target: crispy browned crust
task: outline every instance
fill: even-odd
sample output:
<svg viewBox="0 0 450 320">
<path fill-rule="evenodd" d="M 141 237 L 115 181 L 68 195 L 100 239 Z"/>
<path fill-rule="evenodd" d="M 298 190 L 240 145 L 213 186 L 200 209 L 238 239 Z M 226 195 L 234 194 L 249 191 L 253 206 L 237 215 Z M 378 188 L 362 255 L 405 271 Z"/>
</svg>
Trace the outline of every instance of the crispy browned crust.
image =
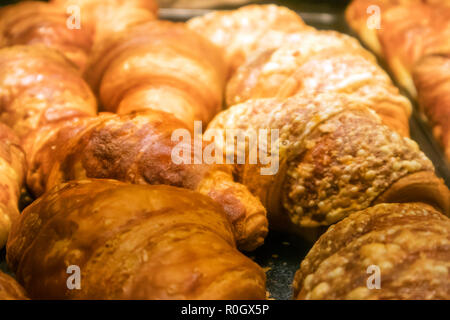
<svg viewBox="0 0 450 320">
<path fill-rule="evenodd" d="M 232 11 L 215 11 L 200 17 L 194 18 L 188 21 L 188 26 L 195 31 L 205 36 L 222 49 L 228 66 L 228 75 L 230 76 L 252 53 L 265 48 L 273 48 L 291 40 L 291 36 L 295 40 L 296 36 L 291 34 L 309 28 L 295 12 L 284 7 L 273 5 L 248 5 Z"/>
<path fill-rule="evenodd" d="M 241 249 L 251 250 L 262 244 L 267 231 L 266 211 L 257 198 L 252 195 L 246 187 L 234 181 L 231 167 L 225 165 L 207 164 L 203 161 L 199 164 L 194 163 L 194 141 L 184 141 L 184 146 L 190 149 L 190 164 L 181 163 L 177 164 L 173 161 L 172 152 L 180 142 L 172 139 L 172 134 L 177 130 L 184 130 L 189 133 L 187 126 L 170 114 L 160 111 L 148 110 L 127 115 L 103 114 L 96 117 L 75 119 L 41 128 L 30 134 L 24 144 L 28 155 L 29 167 L 27 178 L 28 186 L 37 195 L 64 181 L 87 178 L 110 178 L 137 184 L 164 184 L 196 190 L 212 198 L 222 205 L 234 226 L 238 244 Z"/>
<path fill-rule="evenodd" d="M 294 298 L 299 299 L 450 299 L 450 220 L 431 207 L 421 203 L 410 203 L 406 204 L 381 204 L 353 214 L 337 224 L 331 226 L 313 247 L 301 264 L 294 281 Z M 381 289 L 371 289 L 367 288 L 367 281 L 374 271 L 366 272 L 370 265 L 378 266 L 380 270 Z"/>
<path fill-rule="evenodd" d="M 26 294 L 24 289 L 17 283 L 17 281 L 8 275 L 0 271 L 0 300 L 27 300 Z"/>
<path fill-rule="evenodd" d="M 445 56 L 437 55 L 428 56 L 419 61 L 414 70 L 414 81 L 418 92 L 419 104 L 433 126 L 433 134 L 441 143 L 444 148 L 447 158 L 450 162 L 450 53 Z"/>
<path fill-rule="evenodd" d="M 68 28 L 66 23 L 70 15 L 54 5 L 37 1 L 26 1 L 20 3 L 3 7 L 0 11 L 0 47 L 16 45 L 35 44 L 42 44 L 55 49 L 61 52 L 81 70 L 85 69 L 88 55 L 92 45 L 92 36 L 88 25 L 83 25 L 82 29 L 72 29 Z"/>
<path fill-rule="evenodd" d="M 153 21 L 134 26 L 104 41 L 94 50 L 86 76 L 90 84 L 99 95 L 103 107 L 109 111 L 121 113 L 128 113 L 135 110 L 150 109 L 161 110 L 171 113 L 192 128 L 194 120 L 208 121 L 222 108 L 222 100 L 225 72 L 223 59 L 218 48 L 198 34 L 189 29 L 185 24 L 166 21 Z"/>
<path fill-rule="evenodd" d="M 25 154 L 20 146 L 20 142 L 17 136 L 5 125 L 0 122 L 0 249 L 4 246 L 6 242 L 8 234 L 12 224 L 19 217 L 18 202 L 20 194 L 20 189 L 24 179 L 26 167 Z"/>
<path fill-rule="evenodd" d="M 66 183 L 53 189 L 24 210 L 19 221 L 14 227 L 8 242 L 7 261 L 32 298 L 79 299 L 264 299 L 266 295 L 265 286 L 265 274 L 260 267 L 236 249 L 231 225 L 220 207 L 208 198 L 196 192 L 169 186 L 132 185 L 112 180 L 86 180 Z M 68 275 L 66 271 L 69 265 L 78 265 L 81 271 L 81 290 L 69 290 L 66 283 Z"/>
<path fill-rule="evenodd" d="M 420 150 L 415 142 L 396 133 L 380 123 L 379 118 L 369 109 L 365 100 L 353 95 L 329 92 L 300 95 L 285 100 L 269 99 L 255 99 L 236 105 L 221 113 L 211 122 L 209 128 L 228 129 L 241 129 L 248 133 L 260 129 L 279 129 L 279 169 L 276 175 L 264 176 L 260 174 L 260 169 L 265 165 L 247 163 L 238 167 L 236 171 L 240 181 L 259 197 L 268 210 L 271 225 L 277 229 L 290 230 L 293 225 L 304 228 L 324 226 L 337 222 L 351 213 L 368 207 L 384 193 L 387 201 L 398 200 L 405 189 L 405 184 L 418 186 L 417 180 L 408 177 L 416 173 L 424 172 L 421 190 L 414 193 L 416 201 L 423 201 L 439 207 L 448 214 L 448 190 L 441 179 L 436 178 L 432 164 Z M 403 182 L 401 187 L 396 182 Z M 389 194 L 385 193 L 393 187 Z"/>
<path fill-rule="evenodd" d="M 298 41 L 293 41 L 276 49 L 272 49 L 256 54 L 238 69 L 233 76 L 227 86 L 227 106 L 247 101 L 249 99 L 276 97 L 282 99 L 304 92 L 328 92 L 332 91 L 355 94 L 366 100 L 368 105 L 382 118 L 383 122 L 402 135 L 409 136 L 409 129 L 408 120 L 411 110 L 410 102 L 399 93 L 397 88 L 393 85 L 389 77 L 378 65 L 374 56 L 362 48 L 356 39 L 333 31 L 306 30 L 298 33 Z"/>
<path fill-rule="evenodd" d="M 77 70 L 65 57 L 55 50 L 39 45 L 29 45 L 25 46 L 19 45 L 0 49 L 0 120 L 8 125 L 21 137 L 27 135 L 30 131 L 48 123 L 81 115 L 96 115 L 96 103 L 95 98 L 86 82 L 82 79 Z"/>
</svg>

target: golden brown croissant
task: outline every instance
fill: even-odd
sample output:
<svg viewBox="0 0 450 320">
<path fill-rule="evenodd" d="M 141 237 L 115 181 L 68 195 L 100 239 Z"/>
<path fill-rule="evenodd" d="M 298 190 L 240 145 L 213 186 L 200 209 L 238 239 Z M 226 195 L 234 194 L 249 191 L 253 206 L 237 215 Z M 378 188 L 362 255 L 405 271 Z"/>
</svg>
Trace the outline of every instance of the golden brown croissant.
<svg viewBox="0 0 450 320">
<path fill-rule="evenodd" d="M 433 134 L 442 144 L 446 153 L 447 158 L 450 159 L 450 52 L 446 55 L 432 55 L 425 57 L 418 62 L 414 70 L 413 77 L 418 93 L 419 105 L 430 121 L 433 127 Z"/>
<path fill-rule="evenodd" d="M 259 266 L 236 249 L 231 226 L 221 208 L 207 197 L 192 191 L 168 186 L 133 185 L 111 180 L 85 180 L 70 182 L 59 186 L 44 195 L 24 210 L 18 223 L 14 225 L 7 247 L 7 262 L 32 298 L 49 299 L 264 299 L 266 295 L 265 286 L 265 274 Z M 76 280 L 67 279 L 78 270 L 81 278 L 79 290 L 69 290 L 68 283 L 76 286 Z"/>
<path fill-rule="evenodd" d="M 29 166 L 27 177 L 28 186 L 36 196 L 64 181 L 87 178 L 110 178 L 137 184 L 164 184 L 187 188 L 207 195 L 222 205 L 234 227 L 238 245 L 242 249 L 251 250 L 262 244 L 267 231 L 267 222 L 264 206 L 241 184 L 234 182 L 231 166 L 224 165 L 206 164 L 201 155 L 199 160 L 193 140 L 178 142 L 179 137 L 171 137 L 177 129 L 189 133 L 188 127 L 170 114 L 160 111 L 148 110 L 141 112 L 124 115 L 102 114 L 96 117 L 76 119 L 43 127 L 29 135 L 23 144 L 28 158 Z M 188 156 L 189 163 L 179 163 L 174 160 L 177 155 L 176 146 L 181 147 Z"/>
<path fill-rule="evenodd" d="M 450 213 L 449 192 L 443 181 L 435 176 L 432 164 L 419 149 L 415 142 L 398 134 L 382 124 L 376 114 L 367 107 L 365 99 L 360 99 L 359 95 L 344 94 L 335 92 L 323 93 L 314 92 L 282 100 L 272 99 L 255 99 L 234 106 L 217 115 L 208 127 L 225 130 L 242 129 L 248 137 L 255 131 L 263 129 L 278 130 L 278 140 L 272 143 L 279 146 L 279 168 L 275 175 L 261 175 L 261 169 L 268 166 L 261 163 L 255 164 L 246 163 L 237 167 L 238 179 L 259 197 L 268 211 L 270 225 L 274 228 L 288 230 L 294 226 L 301 227 L 316 227 L 329 225 L 342 219 L 351 213 L 365 208 L 377 202 L 396 202 L 419 201 L 430 203 L 441 209 L 446 213 Z M 247 150 L 245 155 L 249 155 L 252 150 Z M 262 148 L 259 143 L 255 148 Z"/>
<path fill-rule="evenodd" d="M 98 42 L 113 35 L 113 34 L 124 30 L 128 27 L 136 24 L 155 19 L 157 14 L 158 6 L 156 0 L 52 0 L 50 1 L 59 7 L 61 11 L 69 12 L 75 8 L 79 9 L 81 24 L 82 28 L 86 27 L 90 29 L 94 39 L 94 43 Z"/>
<path fill-rule="evenodd" d="M 413 97 L 417 97 L 421 107 L 433 126 L 433 133 L 442 144 L 449 159 L 450 149 L 449 145 L 450 125 L 447 84 L 449 76 L 448 57 L 450 53 L 450 4 L 449 0 L 439 1 L 376 1 L 372 3 L 380 6 L 381 10 L 379 14 L 380 22 L 380 29 L 369 28 L 365 8 L 371 0 L 354 0 L 347 10 L 347 21 L 366 43 L 380 55 L 384 57 L 397 80 Z"/>
<path fill-rule="evenodd" d="M 450 278 L 449 274 L 450 262 L 450 220 L 431 207 L 421 203 L 409 203 L 407 204 L 381 204 L 353 214 L 337 224 L 330 227 L 314 246 L 303 261 L 295 276 L 294 285 L 294 298 L 299 299 L 443 299 L 450 299 Z"/>
<path fill-rule="evenodd" d="M 375 57 L 360 46 L 356 39 L 336 32 L 330 31 L 306 30 L 298 33 L 299 40 L 280 47 L 276 49 L 269 49 L 253 56 L 235 72 L 227 86 L 227 105 L 232 105 L 252 99 L 274 97 L 283 99 L 302 92 L 312 91 L 327 92 L 333 91 L 357 94 L 380 116 L 385 124 L 404 136 L 409 136 L 409 129 L 408 120 L 411 110 L 410 102 L 398 93 L 398 89 L 394 87 L 388 75 L 377 65 Z"/>
<path fill-rule="evenodd" d="M 5 125 L 0 122 L 0 249 L 4 246 L 6 242 L 8 234 L 12 224 L 19 216 L 18 201 L 20 194 L 20 189 L 25 176 L 26 164 L 25 159 L 25 155 L 20 145 L 18 137 Z"/>
<path fill-rule="evenodd" d="M 86 76 L 90 84 L 99 95 L 101 103 L 106 110 L 119 113 L 128 113 L 135 110 L 148 109 L 162 110 L 171 113 L 192 128 L 195 120 L 209 121 L 221 108 L 225 73 L 223 60 L 220 51 L 208 41 L 188 28 L 185 24 L 166 21 L 152 21 L 129 28 L 106 41 L 101 42 L 94 52 Z"/>
<path fill-rule="evenodd" d="M 277 47 L 286 42 L 298 40 L 298 35 L 294 34 L 298 31 L 311 28 L 304 24 L 303 20 L 294 12 L 284 7 L 273 5 L 248 5 L 232 11 L 215 11 L 200 17 L 194 18 L 188 21 L 189 27 L 195 31 L 200 33 L 209 39 L 223 50 L 228 67 L 228 75 L 231 76 L 234 72 L 250 55 L 258 50 Z"/>
<path fill-rule="evenodd" d="M 32 130 L 40 126 L 51 122 L 83 115 L 96 115 L 96 103 L 95 98 L 87 84 L 80 76 L 77 69 L 62 55 L 57 51 L 41 45 L 33 45 L 25 46 L 19 45 L 0 49 L 0 121 L 5 123 L 12 128 L 19 137 L 23 137 Z"/>
<path fill-rule="evenodd" d="M 0 271 L 0 300 L 27 300 L 26 294 L 24 289 L 17 283 L 15 279 L 14 279 L 8 275 Z"/>
<path fill-rule="evenodd" d="M 42 44 L 58 50 L 62 53 L 70 60 L 77 65 L 79 69 L 83 70 L 93 41 L 89 26 L 85 26 L 81 29 L 73 28 L 69 28 L 67 23 L 70 15 L 56 6 L 46 3 L 38 1 L 26 1 L 17 4 L 6 6 L 0 9 L 0 47 L 24 44 Z"/>
</svg>

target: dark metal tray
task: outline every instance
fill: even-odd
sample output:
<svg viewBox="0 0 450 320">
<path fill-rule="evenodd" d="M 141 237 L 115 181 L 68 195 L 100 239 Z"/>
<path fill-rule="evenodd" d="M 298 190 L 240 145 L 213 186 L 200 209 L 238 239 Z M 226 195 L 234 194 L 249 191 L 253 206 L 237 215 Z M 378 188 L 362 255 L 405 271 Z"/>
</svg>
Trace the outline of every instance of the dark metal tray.
<svg viewBox="0 0 450 320">
<path fill-rule="evenodd" d="M 263 267 L 267 272 L 267 286 L 271 298 L 278 299 L 290 299 L 292 296 L 292 283 L 294 275 L 299 266 L 301 261 L 305 256 L 313 244 L 293 235 L 271 231 L 268 236 L 264 245 L 248 255 Z M 435 165 L 437 174 L 443 178 L 450 187 L 450 166 L 446 160 L 443 151 L 433 137 L 429 126 L 423 118 L 417 111 L 416 104 L 410 121 L 411 133 L 412 138 L 417 141 L 420 147 Z M 338 8 L 329 12 L 299 12 L 306 23 L 319 29 L 325 29 L 334 30 L 355 36 L 348 27 L 345 21 L 342 8 Z M 195 16 L 201 15 L 210 11 L 201 9 L 168 9 L 162 8 L 160 11 L 160 18 L 169 20 L 180 21 L 185 21 Z M 0 269 L 7 271 L 7 267 L 4 258 L 5 251 L 3 249 L 0 253 Z M 384 66 L 381 60 L 380 65 Z"/>
</svg>

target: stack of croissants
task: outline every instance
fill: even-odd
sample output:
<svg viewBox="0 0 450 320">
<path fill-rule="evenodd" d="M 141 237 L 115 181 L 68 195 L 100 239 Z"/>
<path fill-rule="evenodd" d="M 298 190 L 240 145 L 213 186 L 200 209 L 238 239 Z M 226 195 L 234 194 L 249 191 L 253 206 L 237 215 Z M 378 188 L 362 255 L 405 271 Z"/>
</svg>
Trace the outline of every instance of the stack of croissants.
<svg viewBox="0 0 450 320">
<path fill-rule="evenodd" d="M 0 8 L 0 247 L 6 246 L 6 260 L 16 279 L 0 272 L 0 299 L 267 299 L 265 271 L 241 251 L 250 252 L 263 244 L 269 229 L 317 240 L 295 275 L 292 294 L 294 299 L 450 299 L 450 193 L 443 181 L 435 175 L 433 165 L 409 137 L 410 102 L 398 90 L 370 52 L 363 48 L 355 38 L 332 31 L 320 31 L 306 24 L 294 11 L 275 5 L 249 5 L 233 11 L 215 11 L 183 23 L 157 20 L 157 4 L 152 0 L 55 0 L 46 2 L 24 2 Z M 353 1 L 347 17 L 366 41 L 388 60 L 400 82 L 417 95 L 449 153 L 450 125 L 449 15 L 442 17 L 445 27 L 430 17 L 418 41 L 408 35 L 416 16 L 409 13 L 398 22 L 389 11 L 389 33 L 378 38 L 363 27 L 368 1 Z M 246 144 L 232 150 L 246 155 L 245 163 L 194 161 L 190 163 L 173 162 L 174 131 L 181 129 L 195 135 L 195 120 L 215 132 L 277 130 L 279 169 L 273 174 L 260 174 L 271 164 L 248 161 L 248 155 L 264 146 Z M 367 287 L 367 268 L 372 265 L 380 267 L 381 289 Z M 67 284 L 69 266 L 77 266 L 81 272 L 81 288 L 72 289 Z M 27 188 L 35 200 L 20 213 L 18 204 L 22 189 Z M 418 10 L 417 14 L 435 14 L 433 1 L 415 1 L 431 11 Z M 194 140 L 182 146 L 189 157 L 194 157 Z M 394 10 L 402 11 L 401 1 L 378 1 L 380 6 L 399 5 Z M 213 140 L 218 150 L 229 150 L 223 139 Z"/>
</svg>

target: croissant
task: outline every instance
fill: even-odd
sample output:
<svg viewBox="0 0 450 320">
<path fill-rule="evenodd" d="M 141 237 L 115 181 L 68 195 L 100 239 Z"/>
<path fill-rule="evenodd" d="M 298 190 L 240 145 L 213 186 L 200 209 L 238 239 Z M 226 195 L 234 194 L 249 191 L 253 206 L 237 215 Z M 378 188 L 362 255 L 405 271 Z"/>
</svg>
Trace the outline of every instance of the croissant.
<svg viewBox="0 0 450 320">
<path fill-rule="evenodd" d="M 310 29 L 296 13 L 284 7 L 273 5 L 247 5 L 236 10 L 230 11 L 215 11 L 202 16 L 190 19 L 187 23 L 189 27 L 195 31 L 200 33 L 217 45 L 223 50 L 228 68 L 228 76 L 231 76 L 238 67 L 247 60 L 248 57 L 259 50 L 277 47 L 286 42 L 298 40 L 298 36 L 296 32 L 306 29 Z"/>
<path fill-rule="evenodd" d="M 41 45 L 18 45 L 0 49 L 0 121 L 11 127 L 19 137 L 24 138 L 30 131 L 48 123 L 77 116 L 96 114 L 96 100 L 88 85 L 81 77 L 77 69 L 59 52 Z"/>
<path fill-rule="evenodd" d="M 27 299 L 26 294 L 24 290 L 13 278 L 6 274 L 0 271 L 0 300 L 25 300 Z"/>
<path fill-rule="evenodd" d="M 26 1 L 17 4 L 6 6 L 0 9 L 0 47 L 16 45 L 35 44 L 42 44 L 58 50 L 82 70 L 84 69 L 86 64 L 88 55 L 92 45 L 93 40 L 88 26 L 83 25 L 83 29 L 71 28 L 68 27 L 68 22 L 70 15 L 54 5 L 38 1 Z"/>
<path fill-rule="evenodd" d="M 171 113 L 192 128 L 195 120 L 209 121 L 222 107 L 222 100 L 225 72 L 223 59 L 219 50 L 210 42 L 188 28 L 185 24 L 166 21 L 149 21 L 129 28 L 106 41 L 102 42 L 94 52 L 90 62 L 90 66 L 86 73 L 86 78 L 100 98 L 101 103 L 105 110 L 113 112 L 122 113 L 145 109 L 152 109 L 161 110 Z"/>
<path fill-rule="evenodd" d="M 433 134 L 442 144 L 446 153 L 447 159 L 450 159 L 450 52 L 446 55 L 432 55 L 425 57 L 417 63 L 413 74 L 414 82 L 418 92 L 419 105 L 430 121 L 433 127 Z"/>
<path fill-rule="evenodd" d="M 269 166 L 261 162 L 252 164 L 248 161 L 236 168 L 237 179 L 249 188 L 251 192 L 258 196 L 267 209 L 269 221 L 272 228 L 291 231 L 307 232 L 306 229 L 330 225 L 344 218 L 353 212 L 364 209 L 378 202 L 397 202 L 422 201 L 434 205 L 449 215 L 449 192 L 443 181 L 435 176 L 432 164 L 419 149 L 416 143 L 408 138 L 403 137 L 381 124 L 379 117 L 367 107 L 365 100 L 356 95 L 332 92 L 324 93 L 311 92 L 286 99 L 257 99 L 238 104 L 218 114 L 209 125 L 208 129 L 222 130 L 241 129 L 246 137 L 262 129 L 278 132 L 271 144 L 279 147 L 272 149 L 271 156 L 279 159 L 279 168 L 271 175 L 260 175 L 261 169 Z M 258 153 L 264 144 L 252 144 Z M 247 145 L 246 156 L 252 153 L 251 147 Z M 224 139 L 220 137 L 218 144 Z"/>
<path fill-rule="evenodd" d="M 96 117 L 76 118 L 60 123 L 54 123 L 36 130 L 25 139 L 23 144 L 28 158 L 29 168 L 27 175 L 27 185 L 36 196 L 65 181 L 87 178 L 110 178 L 137 184 L 166 184 L 195 190 L 210 197 L 222 205 L 234 227 L 239 249 L 252 250 L 262 244 L 267 231 L 267 222 L 265 209 L 258 200 L 241 184 L 234 182 L 231 165 L 207 164 L 196 152 L 195 141 L 179 141 L 177 137 L 173 138 L 173 133 L 180 130 L 189 134 L 189 128 L 170 114 L 162 111 L 148 110 L 141 112 L 123 115 L 111 114 L 102 114 Z M 189 156 L 189 162 L 179 162 L 175 161 L 177 147 Z M 208 147 L 202 143 L 204 148 Z"/>
<path fill-rule="evenodd" d="M 431 299 L 450 299 L 448 268 L 450 268 L 450 220 L 431 207 L 422 203 L 409 203 L 407 204 L 380 204 L 360 212 L 354 213 L 342 221 L 330 227 L 315 244 L 301 264 L 294 281 L 294 298 L 299 299 L 410 299 L 414 300 Z"/>
<path fill-rule="evenodd" d="M 26 163 L 25 162 L 25 156 L 20 144 L 18 137 L 5 125 L 0 123 L 0 210 L 0 249 L 4 246 L 6 242 L 8 234 L 12 224 L 19 217 L 18 202 L 20 194 L 20 189 L 25 176 Z M 0 288 L 1 286 L 1 278 L 0 280 Z"/>
<path fill-rule="evenodd" d="M 231 226 L 220 207 L 207 197 L 192 191 L 168 186 L 133 185 L 111 180 L 82 180 L 67 183 L 56 187 L 34 202 L 24 210 L 18 223 L 14 226 L 8 241 L 7 260 L 9 265 L 32 298 L 47 299 L 264 299 L 266 295 L 264 270 L 236 249 Z M 68 279 L 70 270 L 78 270 L 81 280 L 79 290 L 68 290 L 68 284 L 77 285 Z"/>
<path fill-rule="evenodd" d="M 376 1 L 375 4 L 380 5 L 381 10 L 379 14 L 381 29 L 369 28 L 366 22 L 367 18 L 365 11 L 368 1 L 362 0 L 354 0 L 347 10 L 347 20 L 353 29 L 357 31 L 362 39 L 380 55 L 384 57 L 398 82 L 414 97 L 418 99 L 421 108 L 433 127 L 433 133 L 442 144 L 448 157 L 450 153 L 448 138 L 450 134 L 450 118 L 448 114 L 448 94 L 446 90 L 448 75 L 447 58 L 450 53 L 449 39 L 450 35 L 450 1 Z"/>
<path fill-rule="evenodd" d="M 107 38 L 111 37 L 114 33 L 122 31 L 130 26 L 155 19 L 157 15 L 158 5 L 155 0 L 51 0 L 50 2 L 54 4 L 62 11 L 66 12 L 78 7 L 79 11 L 82 28 L 88 27 L 94 40 L 94 44 Z"/>
<path fill-rule="evenodd" d="M 356 94 L 367 100 L 367 104 L 382 118 L 383 122 L 399 133 L 405 136 L 409 136 L 409 126 L 408 121 L 411 111 L 411 106 L 408 100 L 399 94 L 398 90 L 392 83 L 388 75 L 377 65 L 375 57 L 361 47 L 356 40 L 346 35 L 331 31 L 306 30 L 298 33 L 298 41 L 293 41 L 276 49 L 269 49 L 253 56 L 236 71 L 227 85 L 227 105 L 232 105 L 252 99 L 277 97 L 283 99 L 305 91 L 319 91 L 328 92 L 333 91 Z"/>
</svg>

